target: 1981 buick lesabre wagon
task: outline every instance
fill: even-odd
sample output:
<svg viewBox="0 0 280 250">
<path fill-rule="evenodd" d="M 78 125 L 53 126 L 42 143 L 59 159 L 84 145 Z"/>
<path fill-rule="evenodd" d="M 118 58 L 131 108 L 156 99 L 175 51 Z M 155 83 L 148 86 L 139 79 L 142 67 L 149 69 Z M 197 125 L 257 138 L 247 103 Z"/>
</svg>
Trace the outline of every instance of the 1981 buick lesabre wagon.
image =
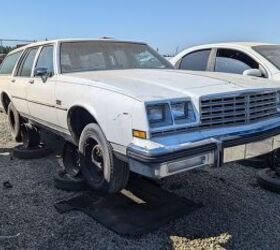
<svg viewBox="0 0 280 250">
<path fill-rule="evenodd" d="M 63 136 L 67 140 L 78 146 L 81 157 L 80 167 L 85 179 L 93 189 L 111 193 L 119 191 L 126 185 L 130 171 L 153 178 L 160 178 L 179 173 L 202 166 L 220 166 L 224 163 L 254 157 L 272 151 L 280 146 L 280 83 L 252 77 L 181 71 L 177 71 L 163 58 L 144 43 L 109 40 L 56 40 L 36 43 L 12 51 L 5 59 L 0 70 L 0 91 L 2 108 L 8 114 L 12 133 L 16 139 L 20 142 L 21 123 L 29 123 L 29 127 L 43 127 Z"/>
</svg>

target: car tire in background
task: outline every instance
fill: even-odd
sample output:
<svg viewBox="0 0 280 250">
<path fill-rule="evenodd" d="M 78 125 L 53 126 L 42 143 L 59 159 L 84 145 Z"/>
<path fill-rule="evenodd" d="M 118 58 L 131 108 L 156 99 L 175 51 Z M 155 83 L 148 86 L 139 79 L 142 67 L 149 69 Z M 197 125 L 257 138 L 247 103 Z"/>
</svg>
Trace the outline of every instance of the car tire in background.
<svg viewBox="0 0 280 250">
<path fill-rule="evenodd" d="M 73 192 L 77 192 L 82 191 L 87 189 L 87 187 L 86 183 L 84 179 L 81 175 L 74 177 L 72 177 L 67 173 L 63 170 L 60 170 L 54 178 L 54 186 L 58 189 L 65 191 Z"/>
<path fill-rule="evenodd" d="M 26 123 L 23 123 L 21 126 L 21 136 L 23 145 L 26 149 L 36 147 L 40 144 L 40 137 L 39 130 L 35 127 L 30 124 Z"/>
<path fill-rule="evenodd" d="M 106 193 L 115 193 L 121 191 L 127 184 L 129 177 L 129 169 L 127 164 L 119 160 L 114 156 L 112 147 L 107 140 L 100 127 L 96 124 L 91 123 L 87 125 L 84 129 L 80 137 L 79 145 L 79 149 L 81 156 L 81 171 L 89 187 L 94 190 Z"/>
<path fill-rule="evenodd" d="M 20 142 L 22 141 L 21 134 L 21 119 L 19 113 L 16 109 L 12 102 L 10 102 L 8 106 L 7 114 L 8 116 L 8 121 L 11 133 L 16 142 Z"/>
<path fill-rule="evenodd" d="M 41 144 L 36 147 L 30 148 L 25 148 L 25 146 L 23 145 L 19 145 L 13 148 L 13 156 L 20 159 L 34 159 L 46 157 L 52 153 L 52 151 L 50 148 L 43 144 Z"/>
<path fill-rule="evenodd" d="M 267 167 L 269 167 L 276 172 L 276 173 L 279 177 L 280 179 L 280 150 L 278 149 L 277 149 L 273 151 L 270 157 L 270 165 Z"/>
<path fill-rule="evenodd" d="M 273 152 L 269 153 L 256 157 L 240 161 L 241 164 L 243 165 L 252 167 L 261 169 L 262 168 L 272 167 L 273 153 L 271 153 Z"/>
<path fill-rule="evenodd" d="M 267 169 L 263 169 L 257 172 L 257 180 L 260 186 L 267 190 L 274 192 L 280 193 L 280 177 L 275 171 L 270 168 L 265 168 Z"/>
</svg>

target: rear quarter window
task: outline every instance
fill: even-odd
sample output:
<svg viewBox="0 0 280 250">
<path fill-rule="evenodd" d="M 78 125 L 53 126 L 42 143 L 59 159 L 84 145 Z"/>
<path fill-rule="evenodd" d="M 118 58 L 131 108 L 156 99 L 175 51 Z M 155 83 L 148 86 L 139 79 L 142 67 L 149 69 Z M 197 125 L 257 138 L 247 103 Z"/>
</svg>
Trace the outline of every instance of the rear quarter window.
<svg viewBox="0 0 280 250">
<path fill-rule="evenodd" d="M 23 51 L 19 51 L 19 52 L 14 53 L 7 56 L 4 60 L 0 67 L 0 74 L 3 74 L 7 75 L 12 74 L 14 68 L 22 52 Z"/>
</svg>

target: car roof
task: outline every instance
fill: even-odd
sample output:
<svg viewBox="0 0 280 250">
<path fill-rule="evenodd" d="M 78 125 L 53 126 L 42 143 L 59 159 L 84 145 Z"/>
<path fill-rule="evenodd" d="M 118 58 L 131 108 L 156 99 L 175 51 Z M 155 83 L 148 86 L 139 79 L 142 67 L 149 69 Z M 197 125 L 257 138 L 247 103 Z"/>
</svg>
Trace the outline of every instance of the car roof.
<svg viewBox="0 0 280 250">
<path fill-rule="evenodd" d="M 250 48 L 255 46 L 266 45 L 278 45 L 276 44 L 269 43 L 253 42 L 227 42 L 223 43 L 218 43 L 206 44 L 195 46 L 191 46 L 185 49 L 186 50 L 196 48 L 196 49 L 203 48 L 221 47 L 230 47 L 235 48 L 233 47 L 240 48 Z"/>
<path fill-rule="evenodd" d="M 71 42 L 81 42 L 85 41 L 90 42 L 88 41 L 103 42 L 111 42 L 126 43 L 130 43 L 146 45 L 146 43 L 142 42 L 130 41 L 113 39 L 111 38 L 102 38 L 98 39 L 86 38 L 77 38 L 73 39 L 69 38 L 70 39 L 62 39 L 48 40 L 35 42 L 18 48 L 11 51 L 11 53 L 15 53 L 19 51 L 21 51 L 27 48 L 36 46 L 40 46 L 52 43 L 55 44 L 53 43 Z"/>
<path fill-rule="evenodd" d="M 242 49 L 246 50 L 250 49 L 255 46 L 268 45 L 278 45 L 276 44 L 269 43 L 253 42 L 225 42 L 221 43 L 214 43 L 199 45 L 194 46 L 190 46 L 184 49 L 177 54 L 177 55 L 170 59 L 171 63 L 175 63 L 188 53 L 199 50 L 215 48 L 223 48 Z"/>
<path fill-rule="evenodd" d="M 227 42 L 223 43 L 213 43 L 212 45 L 218 46 L 221 45 L 235 45 L 239 46 L 250 47 L 260 45 L 273 45 L 270 43 L 254 42 Z"/>
</svg>

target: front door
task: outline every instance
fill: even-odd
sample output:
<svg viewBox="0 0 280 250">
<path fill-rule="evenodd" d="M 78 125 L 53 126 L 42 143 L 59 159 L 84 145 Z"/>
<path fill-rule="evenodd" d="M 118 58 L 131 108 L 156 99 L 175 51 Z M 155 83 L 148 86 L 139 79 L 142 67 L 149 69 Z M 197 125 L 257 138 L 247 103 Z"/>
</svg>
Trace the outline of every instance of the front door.
<svg viewBox="0 0 280 250">
<path fill-rule="evenodd" d="M 30 115 L 40 122 L 51 127 L 57 125 L 56 106 L 54 89 L 55 91 L 55 80 L 53 79 L 54 71 L 54 65 L 53 61 L 54 47 L 53 45 L 47 45 L 40 48 L 39 54 L 34 67 L 33 77 L 27 89 L 27 93 L 28 105 L 30 111 Z M 34 73 L 38 68 L 47 69 L 48 77 L 45 79 L 39 76 L 34 76 Z"/>
</svg>

